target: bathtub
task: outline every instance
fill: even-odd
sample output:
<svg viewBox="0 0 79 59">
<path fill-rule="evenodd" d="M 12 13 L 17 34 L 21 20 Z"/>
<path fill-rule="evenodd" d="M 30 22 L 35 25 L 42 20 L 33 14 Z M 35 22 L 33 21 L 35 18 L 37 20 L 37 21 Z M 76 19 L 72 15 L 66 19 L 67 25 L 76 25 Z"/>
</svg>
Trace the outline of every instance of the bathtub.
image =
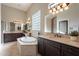
<svg viewBox="0 0 79 59">
<path fill-rule="evenodd" d="M 37 39 L 33 37 L 19 37 L 21 38 L 17 38 L 17 43 L 18 51 L 20 56 L 36 56 L 37 54 Z"/>
</svg>

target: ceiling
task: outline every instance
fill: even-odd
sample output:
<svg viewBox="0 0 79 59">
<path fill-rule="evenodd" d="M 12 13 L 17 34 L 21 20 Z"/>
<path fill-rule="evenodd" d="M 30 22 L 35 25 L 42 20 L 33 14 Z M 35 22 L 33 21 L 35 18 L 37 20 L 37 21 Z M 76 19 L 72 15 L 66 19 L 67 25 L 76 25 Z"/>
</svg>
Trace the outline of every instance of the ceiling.
<svg viewBox="0 0 79 59">
<path fill-rule="evenodd" d="M 27 11 L 29 7 L 30 7 L 32 3 L 6 3 L 2 4 L 4 5 L 15 8 L 23 11 Z"/>
</svg>

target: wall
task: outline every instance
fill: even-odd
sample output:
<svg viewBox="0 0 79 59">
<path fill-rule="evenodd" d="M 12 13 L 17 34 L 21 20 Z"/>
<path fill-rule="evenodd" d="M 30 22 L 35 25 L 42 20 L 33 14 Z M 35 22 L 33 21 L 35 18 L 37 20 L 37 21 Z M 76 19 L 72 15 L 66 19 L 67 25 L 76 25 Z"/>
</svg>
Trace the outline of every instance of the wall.
<svg viewBox="0 0 79 59">
<path fill-rule="evenodd" d="M 79 32 L 79 3 L 72 3 L 71 5 L 70 3 L 69 9 L 62 12 L 59 12 L 59 13 L 55 15 L 49 14 L 45 17 L 48 17 L 46 18 L 47 22 L 50 20 L 48 19 L 51 19 L 56 16 L 57 16 L 57 18 L 54 25 L 58 25 L 56 26 L 54 26 L 54 33 L 58 33 L 59 31 L 59 27 L 58 23 L 59 21 L 68 20 L 68 33 L 74 30 L 78 30 Z M 51 32 L 50 28 L 51 30 L 51 24 L 47 23 L 49 24 L 47 24 L 47 29 L 45 30 L 49 30 L 46 32 Z M 49 27 L 49 25 L 50 25 L 50 26 Z M 56 27 L 56 28 L 55 29 L 55 27 Z"/>
<path fill-rule="evenodd" d="M 0 5 L 0 45 L 1 43 L 1 3 Z"/>
<path fill-rule="evenodd" d="M 12 22 L 13 20 L 16 21 L 16 20 L 20 22 L 20 23 L 24 23 L 26 19 L 26 13 L 20 10 L 10 7 L 6 6 L 2 4 L 1 10 L 3 11 L 1 11 L 2 17 L 2 21 L 4 21 L 6 26 L 7 27 L 4 26 L 6 31 L 10 31 L 10 26 L 9 22 Z M 16 23 L 16 25 L 17 25 L 17 24 Z"/>
<path fill-rule="evenodd" d="M 68 32 L 75 30 L 78 30 L 79 32 L 79 3 L 75 3 L 70 5 L 68 10 L 58 13 L 57 18 L 57 20 L 68 20 L 69 21 L 68 24 Z"/>
<path fill-rule="evenodd" d="M 29 9 L 28 8 L 27 15 L 27 19 L 29 16 L 32 21 L 32 15 L 39 10 L 41 10 L 41 26 L 40 24 L 41 29 L 41 33 L 45 32 L 44 31 L 44 25 L 45 15 L 49 14 L 48 13 L 48 3 L 34 3 L 34 5 L 33 3 Z"/>
</svg>

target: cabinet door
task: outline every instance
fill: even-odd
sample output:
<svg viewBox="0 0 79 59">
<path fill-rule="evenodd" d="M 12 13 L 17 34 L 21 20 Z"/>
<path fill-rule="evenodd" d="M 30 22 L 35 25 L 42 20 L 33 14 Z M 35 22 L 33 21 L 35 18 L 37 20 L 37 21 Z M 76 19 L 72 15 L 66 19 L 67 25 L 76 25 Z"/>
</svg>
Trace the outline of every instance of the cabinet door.
<svg viewBox="0 0 79 59">
<path fill-rule="evenodd" d="M 70 52 L 64 50 L 60 53 L 62 53 L 62 56 L 72 56 L 74 55 Z"/>
<path fill-rule="evenodd" d="M 68 45 L 62 44 L 61 48 L 62 50 L 61 49 L 61 54 L 64 56 L 79 56 L 79 48 L 73 47 Z"/>
<path fill-rule="evenodd" d="M 60 49 L 56 48 L 46 44 L 46 55 L 49 56 L 59 56 L 60 54 Z"/>
<path fill-rule="evenodd" d="M 41 53 L 39 54 L 44 55 L 44 50 L 43 39 L 42 38 L 38 38 L 38 53 Z"/>
<path fill-rule="evenodd" d="M 48 39 L 45 43 L 46 48 L 45 53 L 47 56 L 59 56 L 60 54 L 60 50 L 59 46 L 57 47 L 58 46 L 54 46 L 58 44 L 59 43 L 56 44 L 55 42 L 55 45 L 53 41 L 50 42 Z M 52 44 L 53 44 L 53 45 L 52 46 Z"/>
</svg>

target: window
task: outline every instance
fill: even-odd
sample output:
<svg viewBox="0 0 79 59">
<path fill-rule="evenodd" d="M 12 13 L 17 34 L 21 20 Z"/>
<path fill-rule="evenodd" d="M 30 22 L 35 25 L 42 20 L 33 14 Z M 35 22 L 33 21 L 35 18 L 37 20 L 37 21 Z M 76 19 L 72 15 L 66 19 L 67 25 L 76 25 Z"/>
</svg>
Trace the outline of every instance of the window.
<svg viewBox="0 0 79 59">
<path fill-rule="evenodd" d="M 34 14 L 32 16 L 32 30 L 40 30 L 40 22 L 41 14 L 40 10 L 38 11 Z"/>
</svg>

